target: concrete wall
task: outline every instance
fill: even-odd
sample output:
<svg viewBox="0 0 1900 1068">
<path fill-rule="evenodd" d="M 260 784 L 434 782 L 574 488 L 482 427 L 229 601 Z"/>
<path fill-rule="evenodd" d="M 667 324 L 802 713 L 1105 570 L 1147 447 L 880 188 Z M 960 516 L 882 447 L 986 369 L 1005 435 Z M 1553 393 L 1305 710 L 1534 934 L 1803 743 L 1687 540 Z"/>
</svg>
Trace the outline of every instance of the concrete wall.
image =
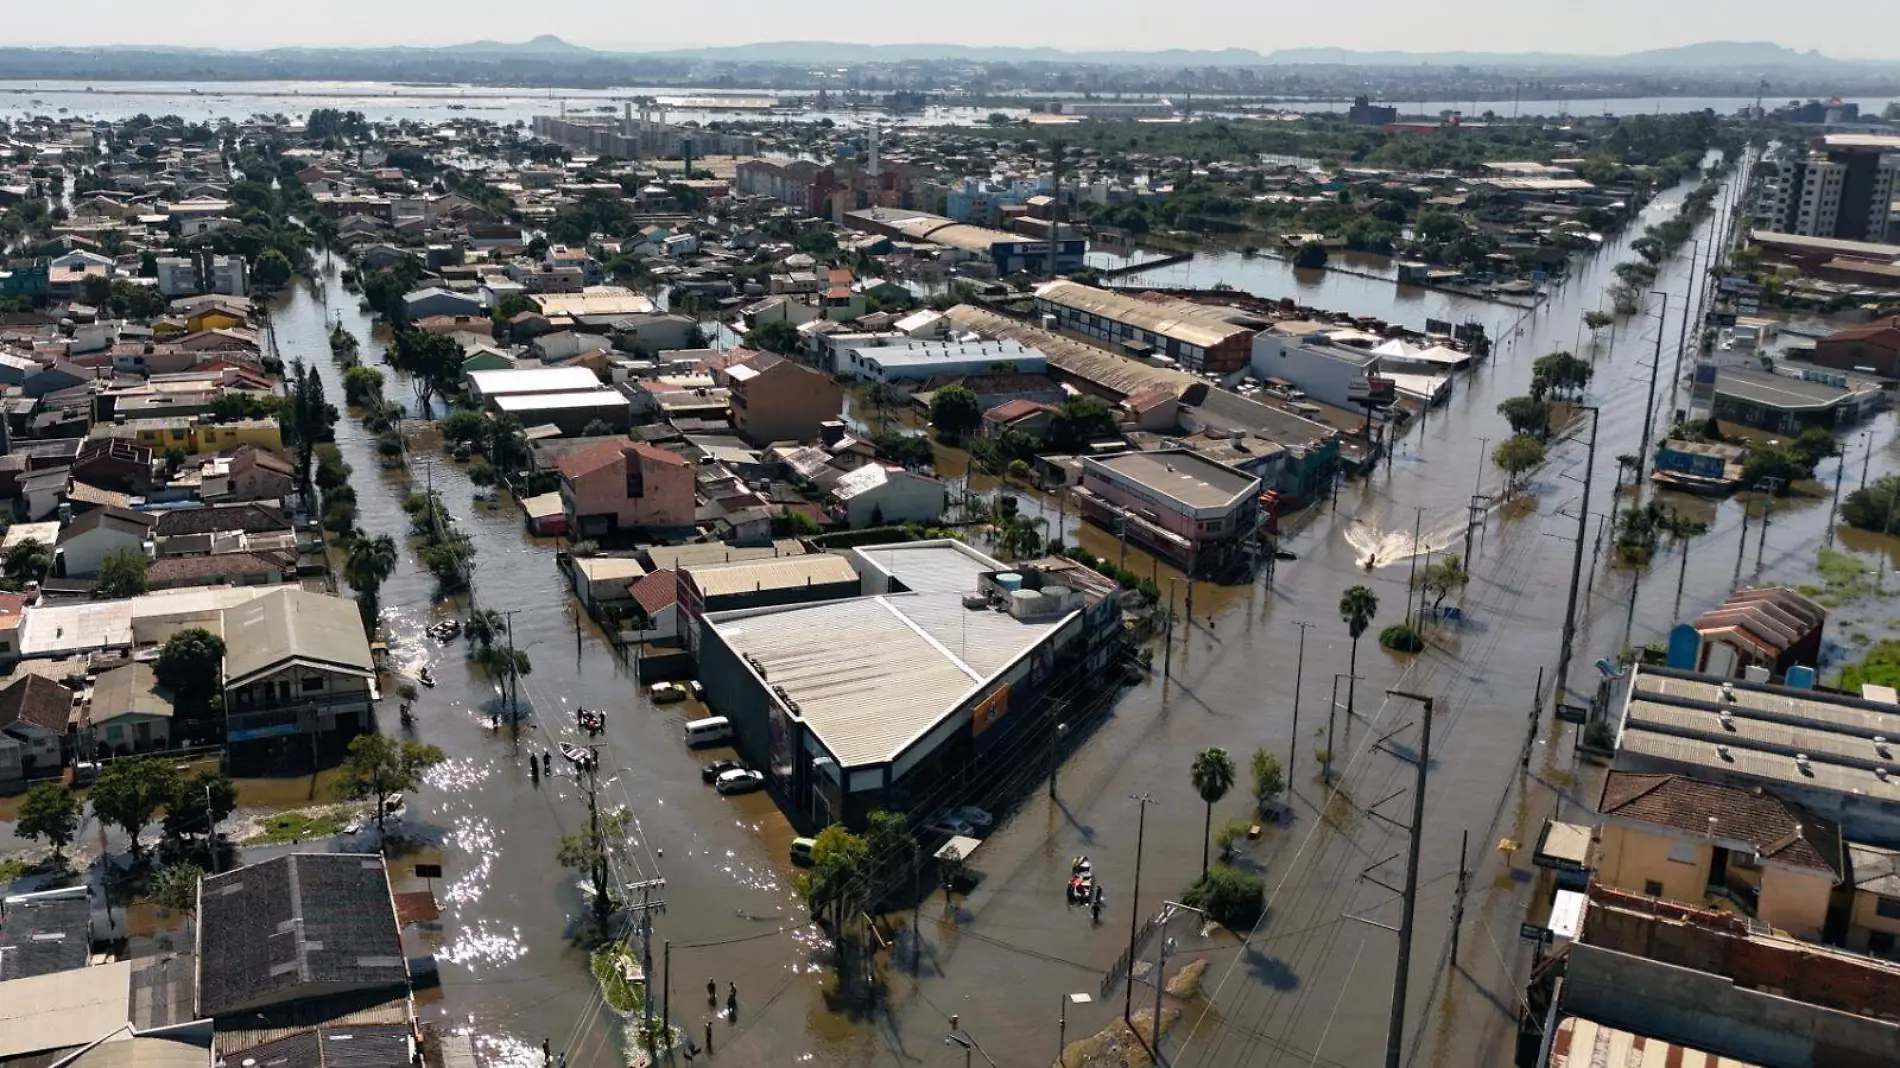
<svg viewBox="0 0 1900 1068">
<path fill-rule="evenodd" d="M 1569 950 L 1563 1010 L 1615 1026 L 1715 1052 L 1772 1068 L 1872 1068 L 1900 1063 L 1900 1026 L 1738 987 L 1729 978 L 1653 961 L 1594 946 L 1576 943 Z"/>
</svg>

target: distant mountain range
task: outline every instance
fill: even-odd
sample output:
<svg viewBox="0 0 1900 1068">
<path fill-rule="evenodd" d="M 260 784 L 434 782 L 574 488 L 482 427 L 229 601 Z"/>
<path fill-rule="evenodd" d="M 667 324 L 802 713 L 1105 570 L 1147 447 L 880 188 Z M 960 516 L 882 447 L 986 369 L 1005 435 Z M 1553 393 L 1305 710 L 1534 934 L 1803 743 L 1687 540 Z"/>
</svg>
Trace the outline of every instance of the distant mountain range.
<svg viewBox="0 0 1900 1068">
<path fill-rule="evenodd" d="M 1263 53 L 1251 49 L 1127 51 L 1068 51 L 1047 47 L 1009 47 L 920 44 L 874 45 L 818 41 L 771 42 L 686 49 L 605 51 L 577 46 L 549 34 L 518 44 L 488 41 L 446 47 L 435 51 L 505 55 L 633 56 L 749 63 L 842 63 L 948 61 L 1166 67 L 1292 65 L 1387 67 L 1466 67 L 1585 68 L 1598 71 L 1729 70 L 1753 69 L 1781 71 L 1900 66 L 1900 61 L 1839 60 L 1814 51 L 1801 52 L 1768 42 L 1709 42 L 1616 55 L 1549 53 L 1363 51 L 1324 47 L 1286 49 Z"/>
<path fill-rule="evenodd" d="M 1764 42 L 1709 42 L 1615 55 L 1532 52 L 1442 52 L 1366 51 L 1329 47 L 1292 48 L 1263 53 L 1251 49 L 1124 51 L 1067 51 L 1050 47 L 1008 47 L 921 43 L 878 45 L 820 41 L 771 42 L 683 49 L 596 49 L 573 44 L 551 34 L 520 42 L 485 40 L 447 46 L 331 47 L 287 47 L 257 51 L 125 45 L 55 50 L 67 54 L 139 51 L 164 54 L 267 58 L 281 56 L 365 59 L 379 55 L 420 54 L 476 60 L 534 59 L 545 62 L 564 58 L 592 62 L 658 60 L 799 65 L 944 61 L 982 63 L 1065 64 L 1163 68 L 1285 65 L 1398 68 L 1523 68 L 1543 71 L 1586 70 L 1597 72 L 1821 72 L 1900 68 L 1900 60 L 1844 60 Z"/>
</svg>

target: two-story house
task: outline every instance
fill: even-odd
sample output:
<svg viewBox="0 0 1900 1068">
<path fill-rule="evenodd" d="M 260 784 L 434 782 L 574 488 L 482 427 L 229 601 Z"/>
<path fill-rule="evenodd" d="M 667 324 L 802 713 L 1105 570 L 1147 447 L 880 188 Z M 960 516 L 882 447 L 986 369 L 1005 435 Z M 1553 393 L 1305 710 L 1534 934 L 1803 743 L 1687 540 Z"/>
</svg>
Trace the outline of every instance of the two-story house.
<svg viewBox="0 0 1900 1068">
<path fill-rule="evenodd" d="M 588 537 L 623 529 L 692 526 L 696 513 L 693 469 L 678 454 L 644 443 L 614 439 L 566 456 L 559 461 L 560 494 L 570 533 Z"/>
<path fill-rule="evenodd" d="M 728 388 L 733 429 L 753 444 L 762 446 L 777 441 L 811 442 L 818 439 L 820 425 L 839 417 L 843 400 L 842 387 L 827 374 L 772 354 L 763 353 L 719 371 L 718 380 Z"/>
<path fill-rule="evenodd" d="M 251 445 L 241 445 L 228 456 L 219 457 L 204 465 L 200 493 L 201 499 L 208 504 L 252 501 L 279 502 L 294 490 L 294 468 L 287 460 Z"/>
<path fill-rule="evenodd" d="M 61 531 L 56 547 L 59 562 L 65 576 L 83 576 L 97 574 L 107 557 L 122 551 L 145 557 L 155 521 L 151 516 L 119 507 L 108 506 L 91 509 L 78 516 Z"/>
<path fill-rule="evenodd" d="M 1799 805 L 1759 788 L 1719 784 L 1682 775 L 1610 771 L 1598 803 L 1600 850 L 1597 880 L 1617 889 L 1704 907 L 1718 897 L 1778 929 L 1807 940 L 1821 939 L 1835 891 L 1846 875 L 1847 850 L 1838 826 Z"/>
<path fill-rule="evenodd" d="M 73 693 L 60 683 L 36 674 L 27 674 L 15 680 L 0 691 L 0 791 L 17 790 L 27 781 L 56 774 L 64 765 L 65 743 L 68 736 L 73 707 Z"/>
<path fill-rule="evenodd" d="M 263 595 L 223 611 L 223 631 L 227 649 L 224 666 L 224 701 L 226 740 L 236 760 L 248 744 L 300 735 L 300 752 L 316 746 L 336 750 L 357 734 L 371 728 L 371 709 L 375 694 L 375 666 L 354 601 L 308 592 L 292 587 Z"/>
</svg>

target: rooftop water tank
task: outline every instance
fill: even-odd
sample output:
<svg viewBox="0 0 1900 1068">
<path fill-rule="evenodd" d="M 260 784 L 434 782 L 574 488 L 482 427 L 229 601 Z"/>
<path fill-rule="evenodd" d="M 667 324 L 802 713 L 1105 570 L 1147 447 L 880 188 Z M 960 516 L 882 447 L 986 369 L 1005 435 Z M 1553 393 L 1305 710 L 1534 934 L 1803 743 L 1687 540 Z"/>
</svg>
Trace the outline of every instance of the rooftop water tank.
<svg viewBox="0 0 1900 1068">
<path fill-rule="evenodd" d="M 1020 573 L 1010 572 L 1004 572 L 997 575 L 995 580 L 998 586 L 1006 592 L 1018 591 L 1022 588 L 1023 578 Z"/>
</svg>

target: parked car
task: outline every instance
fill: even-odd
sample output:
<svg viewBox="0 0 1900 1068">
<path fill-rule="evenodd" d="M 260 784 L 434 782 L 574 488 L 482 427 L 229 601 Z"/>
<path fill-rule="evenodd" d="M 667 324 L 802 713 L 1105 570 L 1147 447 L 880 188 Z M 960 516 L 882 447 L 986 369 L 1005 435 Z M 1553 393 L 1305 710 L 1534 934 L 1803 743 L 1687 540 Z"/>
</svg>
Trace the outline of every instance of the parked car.
<svg viewBox="0 0 1900 1068">
<path fill-rule="evenodd" d="M 955 819 L 946 814 L 941 814 L 922 826 L 923 831 L 929 834 L 947 837 L 976 837 L 976 829 L 966 822 Z"/>
<path fill-rule="evenodd" d="M 745 770 L 745 766 L 741 760 L 721 758 L 702 765 L 701 769 L 702 781 L 709 784 L 715 783 L 721 776 L 728 772 L 738 770 Z"/>
<path fill-rule="evenodd" d="M 981 833 L 987 833 L 993 825 L 993 819 L 990 813 L 973 805 L 964 805 L 949 809 L 944 814 L 952 819 L 966 824 Z"/>
<path fill-rule="evenodd" d="M 704 689 L 702 683 L 697 680 L 691 680 L 684 684 L 690 696 L 695 700 L 704 701 Z"/>
<path fill-rule="evenodd" d="M 678 684 L 670 682 L 660 682 L 652 685 L 648 691 L 650 700 L 656 704 L 669 704 L 685 700 L 688 695 L 687 690 Z"/>
<path fill-rule="evenodd" d="M 740 768 L 723 772 L 715 781 L 715 788 L 721 794 L 732 795 L 752 792 L 763 788 L 765 784 L 765 776 L 761 771 Z"/>
<path fill-rule="evenodd" d="M 813 852 L 816 842 L 815 838 L 803 837 L 793 838 L 790 844 L 789 854 L 791 862 L 796 866 L 807 867 L 814 863 Z"/>
</svg>

